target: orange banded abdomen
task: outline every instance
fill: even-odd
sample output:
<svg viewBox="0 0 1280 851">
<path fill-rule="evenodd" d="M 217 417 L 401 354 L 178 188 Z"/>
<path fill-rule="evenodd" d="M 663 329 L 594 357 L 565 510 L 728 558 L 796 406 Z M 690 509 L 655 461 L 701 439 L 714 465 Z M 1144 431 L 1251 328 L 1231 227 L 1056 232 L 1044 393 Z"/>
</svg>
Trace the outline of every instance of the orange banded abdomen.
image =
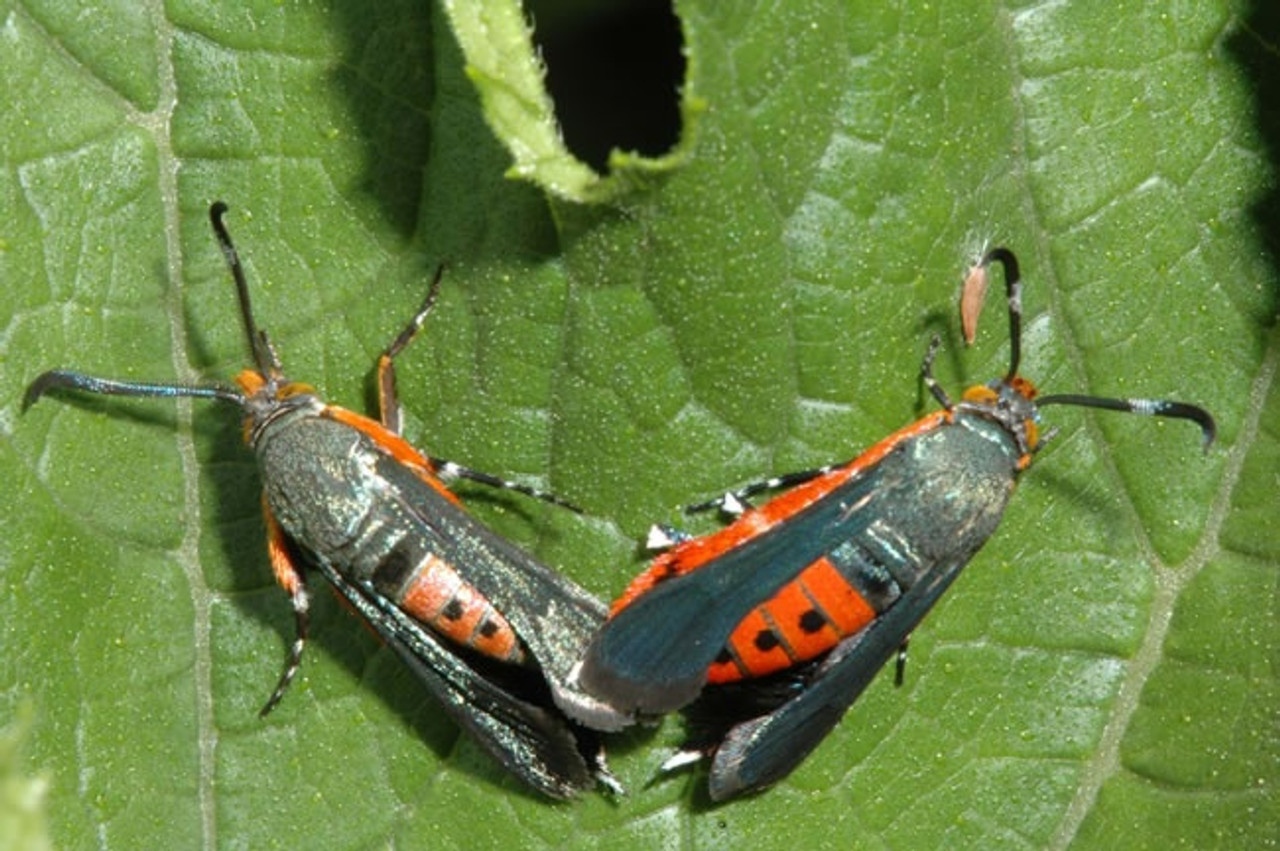
<svg viewBox="0 0 1280 851">
<path fill-rule="evenodd" d="M 723 683 L 768 675 L 816 658 L 834 647 L 838 642 L 863 629 L 877 617 L 877 611 L 829 559 L 823 558 L 811 564 L 767 601 L 755 609 L 735 628 L 722 652 L 708 670 L 708 683 Z"/>
<path fill-rule="evenodd" d="M 399 605 L 408 614 L 449 640 L 501 661 L 516 663 L 524 660 L 524 650 L 508 620 L 474 587 L 462 579 L 453 567 L 433 554 L 427 554 L 417 567 L 400 596 Z"/>
</svg>

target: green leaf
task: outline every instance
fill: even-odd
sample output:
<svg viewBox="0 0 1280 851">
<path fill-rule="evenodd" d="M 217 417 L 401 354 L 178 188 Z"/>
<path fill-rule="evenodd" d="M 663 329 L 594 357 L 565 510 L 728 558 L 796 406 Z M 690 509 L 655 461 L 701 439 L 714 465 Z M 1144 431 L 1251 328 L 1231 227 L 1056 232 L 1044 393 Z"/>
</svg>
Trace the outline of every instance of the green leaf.
<svg viewBox="0 0 1280 851">
<path fill-rule="evenodd" d="M 0 731 L 0 844 L 7 848 L 41 851 L 53 847 L 49 839 L 44 803 L 49 784 L 47 776 L 29 776 L 23 764 L 23 748 L 29 734 L 32 708 L 27 704 L 20 707 L 17 719 Z"/>
<path fill-rule="evenodd" d="M 557 197 L 576 202 L 604 202 L 651 183 L 686 160 L 693 149 L 695 120 L 706 104 L 693 93 L 692 83 L 686 84 L 681 97 L 685 131 L 682 139 L 670 153 L 660 158 L 649 158 L 614 148 L 609 159 L 610 174 L 602 177 L 572 155 L 565 145 L 551 98 L 544 85 L 544 67 L 535 52 L 531 28 L 519 3 L 514 0 L 447 0 L 443 5 L 466 58 L 466 72 L 480 94 L 486 119 L 515 160 L 507 172 L 510 177 L 529 180 Z"/>
<path fill-rule="evenodd" d="M 538 169 L 527 183 L 504 179 L 523 134 L 549 132 L 546 112 L 499 120 L 494 95 L 464 69 L 521 82 L 523 96 L 544 102 L 527 56 L 484 57 L 456 15 L 421 4 L 170 4 L 164 12 L 6 4 L 0 20 L 0 80 L 8 96 L 0 134 L 1 345 L 0 726 L 34 707 L 24 775 L 49 778 L 46 818 L 55 847 L 1067 847 L 1262 847 L 1280 835 L 1280 538 L 1274 530 L 1280 438 L 1274 241 L 1273 137 L 1255 120 L 1276 71 L 1277 27 L 1224 1 L 1171 11 L 1140 2 L 1006 6 L 967 0 L 952 4 L 678 3 L 692 77 L 683 90 L 707 105 L 671 160 L 644 163 L 661 181 L 561 191 Z M 224 381 L 247 363 L 232 290 L 207 224 L 208 203 L 220 197 L 248 270 L 257 313 L 292 377 L 313 383 L 336 405 L 365 409 L 372 360 L 419 304 L 436 264 L 449 263 L 440 308 L 400 365 L 409 436 L 431 453 L 547 487 L 588 509 L 588 517 L 467 489 L 477 516 L 606 598 L 645 564 L 637 544 L 651 521 L 688 523 L 678 507 L 755 478 L 848 458 L 930 407 L 915 378 L 930 333 L 944 336 L 938 377 L 953 392 L 1006 368 L 1006 329 L 993 302 L 972 352 L 960 348 L 955 305 L 961 272 L 982 244 L 996 240 L 1019 251 L 1026 281 L 1025 373 L 1047 391 L 1181 398 L 1206 405 L 1219 419 L 1219 444 L 1203 455 L 1192 425 L 1065 408 L 1045 410 L 1060 432 L 1027 474 L 1001 529 L 917 632 L 904 688 L 881 677 L 813 756 L 771 793 L 710 809 L 696 772 L 648 782 L 682 734 L 678 719 L 615 740 L 612 763 L 632 794 L 555 806 L 525 793 L 455 729 L 395 659 L 326 596 L 299 680 L 273 716 L 257 719 L 292 637 L 292 618 L 266 562 L 256 474 L 233 412 L 204 402 L 51 398 L 22 413 L 23 388 L 44 369 L 61 366 L 124 379 Z"/>
</svg>

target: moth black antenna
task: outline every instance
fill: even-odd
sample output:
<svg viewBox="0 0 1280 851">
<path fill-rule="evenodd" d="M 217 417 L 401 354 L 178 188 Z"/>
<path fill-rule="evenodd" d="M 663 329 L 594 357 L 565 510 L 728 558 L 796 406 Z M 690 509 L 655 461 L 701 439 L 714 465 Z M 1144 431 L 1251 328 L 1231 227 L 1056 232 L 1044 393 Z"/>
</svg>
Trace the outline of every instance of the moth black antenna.
<svg viewBox="0 0 1280 851">
<path fill-rule="evenodd" d="M 264 333 L 258 330 L 253 316 L 249 291 L 243 267 L 223 218 L 229 208 L 223 201 L 215 201 L 210 208 L 210 220 L 225 261 L 235 282 L 243 321 L 254 359 L 260 373 L 265 377 L 280 374 L 281 367 Z"/>
<path fill-rule="evenodd" d="M 1216 439 L 1216 424 L 1211 414 L 1203 408 L 1192 404 L 1167 400 L 1133 399 L 1117 399 L 1076 394 L 1057 394 L 1039 397 L 1036 401 L 1038 407 L 1049 405 L 1071 405 L 1145 415 L 1187 420 L 1198 424 L 1202 431 L 1202 446 L 1206 452 Z"/>
<path fill-rule="evenodd" d="M 998 261 L 1004 269 L 1006 283 L 1010 331 L 1010 366 L 1005 381 L 1010 382 L 1017 376 L 1021 353 L 1021 323 L 1022 307 L 1020 269 L 1015 255 L 1010 249 L 1000 246 L 989 250 L 983 257 L 979 265 L 986 267 Z"/>
<path fill-rule="evenodd" d="M 1038 407 L 1049 405 L 1071 405 L 1192 421 L 1202 429 L 1202 445 L 1206 451 L 1216 439 L 1216 423 L 1207 410 L 1192 404 L 1167 400 L 1131 399 L 1117 399 L 1076 394 L 1056 394 L 1040 397 L 1035 401 Z M 998 261 L 1004 268 L 1006 282 L 1010 329 L 1010 367 L 1004 383 L 1009 383 L 1016 377 L 1020 363 L 1021 323 L 1022 308 L 1020 271 L 1016 255 L 1007 247 L 996 247 L 987 252 L 979 263 L 984 268 Z"/>
</svg>

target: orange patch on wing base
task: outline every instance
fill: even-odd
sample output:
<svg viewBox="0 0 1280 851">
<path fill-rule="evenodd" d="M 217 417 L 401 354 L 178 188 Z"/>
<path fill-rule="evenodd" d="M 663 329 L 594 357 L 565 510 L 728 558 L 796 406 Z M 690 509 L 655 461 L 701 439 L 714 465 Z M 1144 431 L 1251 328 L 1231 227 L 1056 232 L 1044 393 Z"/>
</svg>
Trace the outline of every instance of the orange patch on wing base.
<svg viewBox="0 0 1280 851">
<path fill-rule="evenodd" d="M 356 429 L 366 435 L 381 449 L 393 458 L 413 471 L 417 477 L 451 502 L 460 504 L 459 498 L 435 475 L 434 465 L 418 450 L 402 437 L 374 420 L 340 407 L 329 405 L 324 408 L 323 416 Z"/>
</svg>

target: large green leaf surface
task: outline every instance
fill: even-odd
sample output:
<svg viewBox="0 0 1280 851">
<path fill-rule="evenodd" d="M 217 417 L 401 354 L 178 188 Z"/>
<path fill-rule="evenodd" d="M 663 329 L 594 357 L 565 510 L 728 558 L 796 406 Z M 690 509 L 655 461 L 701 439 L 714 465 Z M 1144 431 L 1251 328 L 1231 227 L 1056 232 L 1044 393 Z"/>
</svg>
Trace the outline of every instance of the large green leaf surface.
<svg viewBox="0 0 1280 851">
<path fill-rule="evenodd" d="M 681 154 L 657 164 L 614 158 L 647 177 L 606 191 L 566 160 L 536 110 L 498 116 L 502 93 L 536 91 L 536 68 L 512 41 L 510 69 L 481 50 L 483 21 L 425 3 L 175 3 L 0 4 L 0 205 L 0 469 L 0 725 L 24 740 L 0 765 L 1 823 L 64 848 L 815 848 L 1268 847 L 1280 837 L 1280 416 L 1275 266 L 1262 207 L 1274 178 L 1258 97 L 1278 69 L 1273 29 L 1249 24 L 1239 3 L 944 3 L 678 3 L 690 66 Z M 1024 373 L 1048 391 L 1175 397 L 1204 404 L 1219 418 L 1219 442 L 1205 455 L 1192 425 L 1065 408 L 1044 411 L 1060 432 L 1027 474 L 1000 530 L 916 634 L 904 688 L 882 676 L 796 774 L 765 795 L 711 808 L 697 771 L 649 781 L 682 736 L 679 719 L 614 739 L 612 764 L 631 794 L 552 805 L 525 792 L 453 727 L 388 650 L 324 594 L 300 679 L 271 717 L 257 718 L 292 639 L 292 617 L 266 561 L 257 475 L 233 410 L 210 403 L 58 397 L 21 412 L 24 386 L 55 365 L 131 380 L 225 381 L 248 362 L 230 283 L 206 221 L 209 202 L 221 198 L 249 272 L 257 313 L 292 377 L 316 384 L 332 403 L 364 410 L 373 358 L 418 305 L 435 264 L 449 263 L 440 306 L 400 365 L 408 435 L 431 453 L 551 489 L 587 509 L 586 516 L 466 488 L 476 515 L 605 598 L 644 566 L 638 542 L 654 520 L 714 528 L 678 507 L 756 478 L 848 458 L 930 407 L 916 375 L 930 333 L 944 338 L 938 378 L 951 389 L 1002 374 L 1008 357 L 1004 320 L 994 294 L 972 352 L 959 346 L 956 301 L 963 268 L 988 241 L 1018 250 L 1027 280 Z M 526 135 L 550 146 L 511 180 Z"/>
</svg>

